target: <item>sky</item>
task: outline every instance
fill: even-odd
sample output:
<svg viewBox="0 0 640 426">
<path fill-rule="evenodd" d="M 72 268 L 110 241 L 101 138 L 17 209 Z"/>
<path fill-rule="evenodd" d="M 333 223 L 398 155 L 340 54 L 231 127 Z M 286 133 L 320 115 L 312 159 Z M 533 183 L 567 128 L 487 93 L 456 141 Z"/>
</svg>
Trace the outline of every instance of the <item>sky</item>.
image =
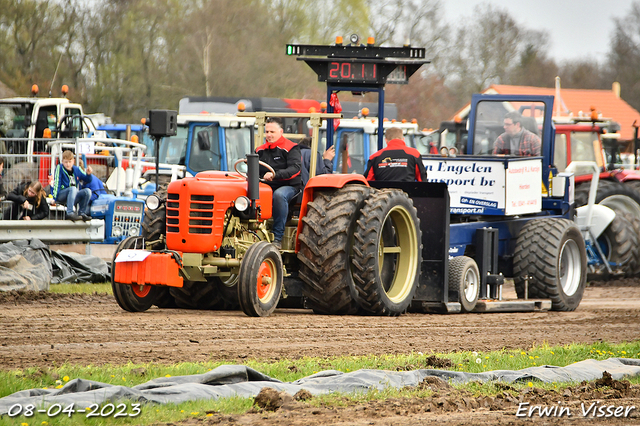
<svg viewBox="0 0 640 426">
<path fill-rule="evenodd" d="M 594 58 L 602 61 L 608 52 L 610 40 L 615 28 L 612 17 L 621 18 L 629 14 L 633 0 L 440 0 L 444 10 L 445 20 L 455 28 L 456 21 L 461 18 L 469 18 L 475 6 L 484 3 L 489 3 L 500 9 L 506 10 L 516 22 L 524 25 L 529 29 L 545 30 L 549 35 L 549 55 L 558 62 L 577 59 Z"/>
</svg>

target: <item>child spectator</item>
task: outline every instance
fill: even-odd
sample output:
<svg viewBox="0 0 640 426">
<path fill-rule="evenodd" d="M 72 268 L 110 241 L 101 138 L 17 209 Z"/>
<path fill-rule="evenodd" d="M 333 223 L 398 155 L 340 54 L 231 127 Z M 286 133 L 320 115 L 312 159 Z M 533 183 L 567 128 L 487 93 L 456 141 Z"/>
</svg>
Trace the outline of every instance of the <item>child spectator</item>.
<svg viewBox="0 0 640 426">
<path fill-rule="evenodd" d="M 92 220 L 88 213 L 88 207 L 91 196 L 90 188 L 78 189 L 80 181 L 89 184 L 92 179 L 92 171 L 91 166 L 88 166 L 85 174 L 78 166 L 74 165 L 74 155 L 71 151 L 65 150 L 62 156 L 62 163 L 57 166 L 54 173 L 53 190 L 52 196 L 56 202 L 62 204 L 66 204 L 66 219 L 74 221 L 80 220 L 87 221 Z M 78 204 L 78 214 L 74 213 L 74 206 Z"/>
<path fill-rule="evenodd" d="M 46 194 L 40 182 L 38 181 L 21 183 L 11 192 L 7 195 L 7 199 L 13 202 L 13 207 L 5 212 L 5 219 L 16 220 L 40 220 L 48 218 L 49 214 L 49 207 L 46 198 Z"/>
</svg>

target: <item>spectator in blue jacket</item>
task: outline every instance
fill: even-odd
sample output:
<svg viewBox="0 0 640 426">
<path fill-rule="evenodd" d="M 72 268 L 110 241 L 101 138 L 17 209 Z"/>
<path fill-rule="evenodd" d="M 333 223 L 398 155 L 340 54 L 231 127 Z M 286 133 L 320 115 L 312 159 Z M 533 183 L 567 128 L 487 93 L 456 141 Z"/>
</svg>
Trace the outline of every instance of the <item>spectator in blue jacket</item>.
<svg viewBox="0 0 640 426">
<path fill-rule="evenodd" d="M 89 183 L 81 182 L 80 187 L 82 189 L 87 188 L 91 190 L 91 195 L 89 203 L 89 208 L 95 200 L 102 194 L 107 194 L 107 191 L 105 187 L 103 182 L 97 176 L 93 175 L 93 177 Z"/>
<path fill-rule="evenodd" d="M 62 163 L 56 167 L 53 180 L 53 198 L 57 203 L 66 204 L 66 219 L 74 221 L 80 220 L 87 221 L 92 220 L 88 213 L 88 207 L 91 196 L 91 190 L 88 188 L 78 190 L 80 182 L 88 184 L 92 181 L 91 168 L 92 167 L 88 166 L 85 174 L 79 167 L 74 165 L 74 155 L 71 151 L 65 150 L 62 156 Z M 74 207 L 78 204 L 78 214 L 74 213 Z"/>
</svg>

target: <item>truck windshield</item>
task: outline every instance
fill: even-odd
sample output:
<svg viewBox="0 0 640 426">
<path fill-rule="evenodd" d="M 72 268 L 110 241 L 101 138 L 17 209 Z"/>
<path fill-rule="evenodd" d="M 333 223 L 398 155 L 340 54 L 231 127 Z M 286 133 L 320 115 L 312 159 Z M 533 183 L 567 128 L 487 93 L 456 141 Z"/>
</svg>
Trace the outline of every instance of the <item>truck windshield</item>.
<svg viewBox="0 0 640 426">
<path fill-rule="evenodd" d="M 178 126 L 176 136 L 170 137 L 165 137 L 160 141 L 159 156 L 159 163 L 181 165 L 185 165 L 185 162 L 187 143 L 188 128 L 183 126 Z"/>
<path fill-rule="evenodd" d="M 367 159 L 364 158 L 364 132 L 339 131 L 334 137 L 339 136 L 340 140 L 335 142 L 336 150 L 337 165 L 336 170 L 340 173 L 362 173 L 364 172 Z M 343 168 L 343 157 L 346 157 L 346 167 Z"/>
<path fill-rule="evenodd" d="M 252 147 L 252 140 L 250 128 L 244 127 L 242 128 L 229 128 L 225 129 L 226 156 L 227 156 L 227 170 L 231 171 L 234 170 L 234 164 L 238 159 L 245 158 L 247 154 L 253 152 Z"/>
<path fill-rule="evenodd" d="M 22 104 L 0 104 L 0 137 L 13 138 L 22 138 L 28 136 L 25 124 L 25 117 L 30 116 L 31 112 L 29 106 Z"/>
<path fill-rule="evenodd" d="M 541 131 L 544 114 L 544 102 L 521 102 L 483 101 L 478 103 L 475 120 L 475 129 L 473 143 L 473 154 L 480 155 L 540 156 L 542 151 L 541 146 L 546 142 L 541 140 Z"/>
<path fill-rule="evenodd" d="M 600 167 L 602 164 L 601 157 L 597 156 L 600 152 L 600 142 L 598 133 L 594 132 L 571 132 L 570 138 L 571 144 L 571 161 L 581 161 L 596 162 Z M 575 174 L 578 175 L 590 174 L 593 170 L 587 166 L 580 166 L 575 168 Z"/>
<path fill-rule="evenodd" d="M 219 139 L 219 126 L 215 125 L 210 125 L 206 126 L 200 125 L 193 126 L 192 140 L 189 159 L 188 168 L 195 172 L 199 172 L 207 170 L 220 170 L 221 162 Z"/>
</svg>

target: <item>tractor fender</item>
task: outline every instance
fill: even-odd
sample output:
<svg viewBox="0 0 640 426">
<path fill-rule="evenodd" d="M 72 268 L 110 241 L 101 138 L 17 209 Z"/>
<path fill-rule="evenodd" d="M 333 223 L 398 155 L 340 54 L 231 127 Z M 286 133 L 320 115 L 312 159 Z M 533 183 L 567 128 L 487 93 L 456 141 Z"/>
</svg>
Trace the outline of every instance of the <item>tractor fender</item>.
<svg viewBox="0 0 640 426">
<path fill-rule="evenodd" d="M 310 179 L 304 189 L 300 210 L 299 219 L 302 219 L 306 214 L 307 210 L 307 204 L 314 200 L 314 191 L 325 189 L 339 189 L 348 184 L 361 184 L 366 186 L 370 186 L 362 174 L 322 174 L 314 177 Z M 302 220 L 298 221 L 297 235 L 301 234 L 303 221 Z M 296 236 L 296 254 L 299 249 L 299 244 Z"/>
<path fill-rule="evenodd" d="M 612 177 L 621 182 L 626 182 L 631 181 L 640 180 L 640 174 L 635 170 L 628 170 L 624 169 L 626 170 L 617 170 L 613 172 L 612 173 Z"/>
<path fill-rule="evenodd" d="M 615 218 L 616 214 L 614 210 L 606 206 L 598 204 L 594 204 L 591 208 L 593 209 L 592 214 L 591 225 L 588 227 L 593 238 L 597 239 L 611 223 Z M 577 208 L 576 209 L 576 222 L 580 229 L 587 227 L 587 215 L 589 206 L 582 206 Z"/>
</svg>

